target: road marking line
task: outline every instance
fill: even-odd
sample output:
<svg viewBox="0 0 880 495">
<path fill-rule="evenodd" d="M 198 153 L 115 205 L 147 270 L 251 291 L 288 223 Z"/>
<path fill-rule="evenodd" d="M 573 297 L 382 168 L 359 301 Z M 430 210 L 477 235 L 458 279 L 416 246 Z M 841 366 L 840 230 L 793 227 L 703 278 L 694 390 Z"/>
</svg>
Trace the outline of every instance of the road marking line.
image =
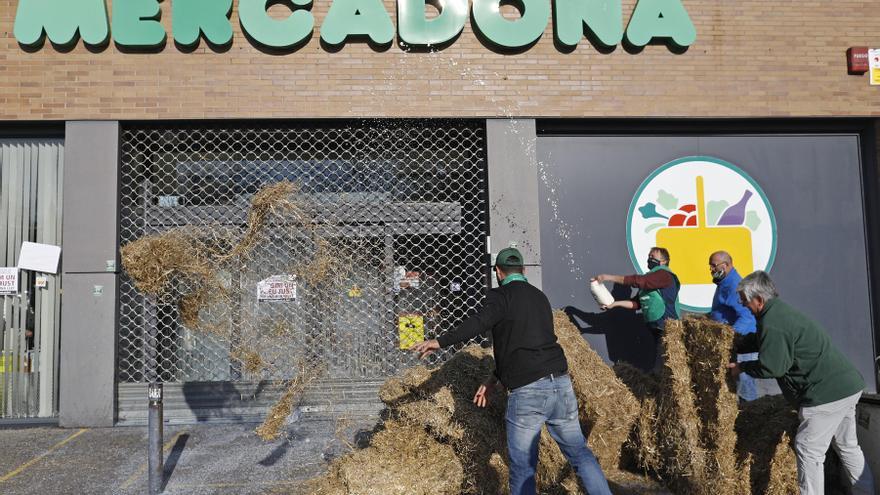
<svg viewBox="0 0 880 495">
<path fill-rule="evenodd" d="M 129 477 L 120 487 L 120 489 L 126 489 L 132 485 L 137 479 L 147 471 L 149 464 L 147 463 L 143 463 L 136 472 Z M 166 452 L 175 444 L 177 440 L 186 431 L 181 431 L 174 435 L 163 447 L 163 457 Z"/>
<path fill-rule="evenodd" d="M 53 446 L 46 451 L 26 462 L 12 471 L 0 477 L 0 483 L 7 481 L 53 452 L 87 431 L 88 431 L 88 428 L 84 428 L 79 430 Z"/>
</svg>

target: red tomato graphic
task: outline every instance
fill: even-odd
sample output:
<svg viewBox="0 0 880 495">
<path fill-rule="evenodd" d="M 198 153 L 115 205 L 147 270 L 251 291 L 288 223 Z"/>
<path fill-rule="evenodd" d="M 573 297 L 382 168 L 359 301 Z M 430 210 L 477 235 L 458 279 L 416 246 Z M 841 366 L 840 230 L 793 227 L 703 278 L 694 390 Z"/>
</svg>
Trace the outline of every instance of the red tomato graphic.
<svg viewBox="0 0 880 495">
<path fill-rule="evenodd" d="M 696 209 L 696 205 L 688 204 L 680 207 L 679 211 L 684 212 L 673 214 L 668 221 L 668 226 L 674 226 L 678 227 L 683 226 L 697 226 Z"/>
</svg>

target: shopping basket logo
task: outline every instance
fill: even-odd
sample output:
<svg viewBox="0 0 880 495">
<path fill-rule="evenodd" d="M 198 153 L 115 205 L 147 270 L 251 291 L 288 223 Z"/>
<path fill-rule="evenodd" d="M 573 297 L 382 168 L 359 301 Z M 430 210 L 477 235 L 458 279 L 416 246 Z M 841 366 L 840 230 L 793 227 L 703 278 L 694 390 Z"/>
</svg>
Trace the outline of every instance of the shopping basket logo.
<svg viewBox="0 0 880 495">
<path fill-rule="evenodd" d="M 755 270 L 769 270 L 775 257 L 777 239 L 775 217 L 768 199 L 758 184 L 738 167 L 718 158 L 701 156 L 680 158 L 658 168 L 641 184 L 632 201 L 627 218 L 627 238 L 630 257 L 637 271 L 645 274 L 648 250 L 654 245 L 669 249 L 671 260 L 670 267 L 678 276 L 682 286 L 679 297 L 682 308 L 693 311 L 709 311 L 715 288 L 708 267 L 708 259 L 712 252 L 723 250 L 730 252 L 739 273 L 744 276 Z"/>
</svg>

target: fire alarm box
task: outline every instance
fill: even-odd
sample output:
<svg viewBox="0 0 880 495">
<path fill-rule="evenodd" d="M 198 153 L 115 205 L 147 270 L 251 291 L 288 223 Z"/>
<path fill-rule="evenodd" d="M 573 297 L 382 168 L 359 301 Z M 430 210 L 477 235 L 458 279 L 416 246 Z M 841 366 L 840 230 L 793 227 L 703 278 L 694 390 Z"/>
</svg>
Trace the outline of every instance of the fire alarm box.
<svg viewBox="0 0 880 495">
<path fill-rule="evenodd" d="M 869 56 L 867 47 L 852 47 L 847 50 L 848 73 L 853 74 L 863 74 L 869 70 Z"/>
</svg>

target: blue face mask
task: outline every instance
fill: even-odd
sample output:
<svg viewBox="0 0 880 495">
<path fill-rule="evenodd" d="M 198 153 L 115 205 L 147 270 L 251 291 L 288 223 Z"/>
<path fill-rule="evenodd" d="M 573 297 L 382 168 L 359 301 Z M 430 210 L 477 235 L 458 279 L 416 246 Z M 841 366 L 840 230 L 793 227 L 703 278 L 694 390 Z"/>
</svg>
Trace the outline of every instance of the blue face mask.
<svg viewBox="0 0 880 495">
<path fill-rule="evenodd" d="M 660 266 L 661 262 L 655 258 L 651 257 L 649 257 L 647 261 L 647 266 L 649 270 L 652 270 L 658 266 Z"/>
</svg>

